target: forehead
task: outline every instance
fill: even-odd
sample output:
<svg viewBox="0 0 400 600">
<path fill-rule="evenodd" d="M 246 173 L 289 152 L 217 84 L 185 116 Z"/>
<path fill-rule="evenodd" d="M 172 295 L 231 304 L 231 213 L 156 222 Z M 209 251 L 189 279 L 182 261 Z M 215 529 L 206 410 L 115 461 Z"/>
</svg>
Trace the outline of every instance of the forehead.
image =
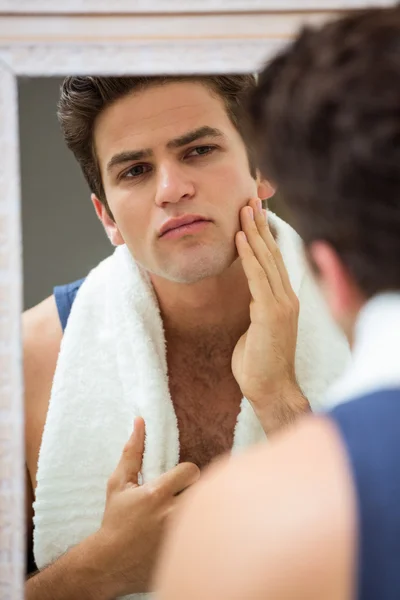
<svg viewBox="0 0 400 600">
<path fill-rule="evenodd" d="M 228 135 L 235 130 L 228 116 L 223 99 L 200 82 L 172 82 L 162 85 L 156 85 L 123 97 L 104 110 L 95 121 L 94 138 L 96 151 L 101 163 L 115 152 L 123 150 L 132 150 L 144 148 L 156 148 L 160 145 L 164 145 L 171 139 L 178 137 L 186 132 L 206 125 L 218 128 Z"/>
</svg>

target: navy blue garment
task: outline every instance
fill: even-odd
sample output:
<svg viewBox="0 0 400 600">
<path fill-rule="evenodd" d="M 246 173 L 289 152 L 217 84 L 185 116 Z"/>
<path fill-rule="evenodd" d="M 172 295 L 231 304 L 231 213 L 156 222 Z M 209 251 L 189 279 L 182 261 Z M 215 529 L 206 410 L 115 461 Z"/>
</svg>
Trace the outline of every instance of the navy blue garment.
<svg viewBox="0 0 400 600">
<path fill-rule="evenodd" d="M 60 286 L 55 287 L 53 291 L 63 331 L 65 330 L 70 312 L 77 293 L 79 289 L 85 280 L 85 277 L 72 283 L 66 285 Z"/>
<path fill-rule="evenodd" d="M 342 436 L 349 457 L 358 503 L 359 550 L 358 557 L 358 600 L 400 600 L 400 389 L 377 392 L 336 407 L 330 414 Z"/>
</svg>

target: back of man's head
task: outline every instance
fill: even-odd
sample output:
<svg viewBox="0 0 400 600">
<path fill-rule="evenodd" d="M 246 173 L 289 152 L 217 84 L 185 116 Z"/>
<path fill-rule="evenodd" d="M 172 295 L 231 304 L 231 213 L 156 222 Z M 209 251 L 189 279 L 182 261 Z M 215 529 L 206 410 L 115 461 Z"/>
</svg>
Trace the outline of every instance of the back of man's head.
<svg viewBox="0 0 400 600">
<path fill-rule="evenodd" d="M 307 245 L 320 239 L 331 245 L 365 297 L 384 291 L 400 289 L 400 8 L 365 11 L 351 15 L 317 29 L 304 29 L 293 43 L 268 65 L 260 75 L 258 89 L 251 95 L 250 109 L 255 137 L 263 174 L 275 181 L 293 216 L 294 222 Z"/>
</svg>

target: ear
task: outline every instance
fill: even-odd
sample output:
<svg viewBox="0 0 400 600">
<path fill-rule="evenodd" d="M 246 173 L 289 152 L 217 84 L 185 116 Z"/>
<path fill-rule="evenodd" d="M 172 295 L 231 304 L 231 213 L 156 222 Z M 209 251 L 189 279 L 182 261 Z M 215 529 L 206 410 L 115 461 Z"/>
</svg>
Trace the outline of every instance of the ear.
<svg viewBox="0 0 400 600">
<path fill-rule="evenodd" d="M 95 209 L 97 215 L 99 219 L 102 223 L 106 233 L 111 243 L 115 246 L 123 245 L 125 243 L 119 230 L 115 222 L 108 213 L 106 208 L 104 204 L 99 200 L 95 194 L 91 194 L 91 199 Z"/>
<path fill-rule="evenodd" d="M 257 193 L 258 197 L 262 200 L 267 200 L 272 197 L 275 193 L 275 189 L 268 180 L 262 178 L 258 172 L 256 181 L 257 183 Z"/>
<path fill-rule="evenodd" d="M 328 243 L 321 241 L 313 242 L 308 251 L 311 260 L 315 268 L 317 281 L 334 319 L 344 331 L 348 337 L 351 336 L 351 332 L 358 313 L 361 307 L 365 303 L 365 298 L 348 270 L 334 249 Z"/>
</svg>

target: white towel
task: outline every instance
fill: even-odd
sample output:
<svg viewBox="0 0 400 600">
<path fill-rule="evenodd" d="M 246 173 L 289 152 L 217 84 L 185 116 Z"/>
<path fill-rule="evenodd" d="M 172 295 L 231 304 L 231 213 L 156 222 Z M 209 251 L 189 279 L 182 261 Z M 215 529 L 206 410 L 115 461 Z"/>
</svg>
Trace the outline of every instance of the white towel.
<svg viewBox="0 0 400 600">
<path fill-rule="evenodd" d="M 131 432 L 134 416 L 142 416 L 146 423 L 146 443 L 142 472 L 143 482 L 149 481 L 175 466 L 179 460 L 179 439 L 177 421 L 169 392 L 164 332 L 157 301 L 148 276 L 133 260 L 126 246 L 121 246 L 91 272 L 77 294 L 61 345 L 39 457 L 34 520 L 34 554 L 39 569 L 49 564 L 70 548 L 97 530 L 100 526 L 105 505 L 106 484 L 118 461 L 123 447 Z M 320 409 L 324 391 L 343 370 L 349 355 L 347 344 L 328 316 L 305 265 L 300 238 L 288 225 L 270 213 L 269 218 L 277 231 L 279 245 L 295 292 L 299 295 L 301 307 L 296 362 L 298 382 L 315 410 Z M 266 437 L 248 401 L 243 399 L 235 431 L 233 450 L 244 448 Z M 146 595 L 130 595 L 137 599 Z"/>
</svg>

